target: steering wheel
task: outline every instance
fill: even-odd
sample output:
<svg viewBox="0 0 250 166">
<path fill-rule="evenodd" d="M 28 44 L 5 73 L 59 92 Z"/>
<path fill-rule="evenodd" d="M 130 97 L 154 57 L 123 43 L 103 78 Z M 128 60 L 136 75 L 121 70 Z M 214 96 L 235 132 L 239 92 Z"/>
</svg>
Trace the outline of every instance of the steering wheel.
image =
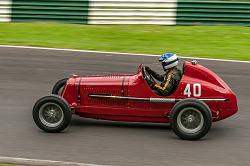
<svg viewBox="0 0 250 166">
<path fill-rule="evenodd" d="M 155 83 L 155 81 L 153 77 L 146 71 L 145 67 L 142 67 L 142 71 L 143 77 L 146 81 L 151 88 Z"/>
</svg>

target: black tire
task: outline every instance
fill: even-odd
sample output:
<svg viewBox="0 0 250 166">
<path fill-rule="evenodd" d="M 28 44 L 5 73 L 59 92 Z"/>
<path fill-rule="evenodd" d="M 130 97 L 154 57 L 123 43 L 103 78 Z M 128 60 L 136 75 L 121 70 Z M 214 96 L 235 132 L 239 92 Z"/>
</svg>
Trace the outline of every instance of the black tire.
<svg viewBox="0 0 250 166">
<path fill-rule="evenodd" d="M 182 139 L 187 140 L 197 140 L 203 137 L 207 134 L 211 127 L 212 123 L 212 117 L 211 112 L 207 104 L 199 100 L 195 99 L 185 99 L 175 104 L 171 112 L 170 119 L 170 124 L 175 134 Z M 196 127 L 197 128 L 192 128 L 192 127 Z M 195 126 L 198 125 L 197 127 Z"/>
<path fill-rule="evenodd" d="M 37 126 L 41 129 L 46 132 L 53 133 L 57 133 L 63 131 L 69 124 L 71 122 L 72 114 L 67 102 L 65 99 L 59 96 L 55 95 L 50 95 L 52 96 L 47 96 L 40 99 L 36 102 L 33 108 L 33 119 Z M 54 118 L 54 120 L 59 119 L 57 123 L 52 123 L 48 122 L 48 115 L 53 116 L 55 117 L 49 117 L 50 118 Z M 53 111 L 53 115 L 49 114 L 49 111 Z M 58 117 L 55 116 L 59 115 L 58 116 Z"/>
<path fill-rule="evenodd" d="M 61 96 L 62 91 L 68 79 L 69 78 L 66 78 L 62 79 L 57 82 L 56 83 L 53 88 L 52 90 L 52 94 L 59 95 Z"/>
</svg>

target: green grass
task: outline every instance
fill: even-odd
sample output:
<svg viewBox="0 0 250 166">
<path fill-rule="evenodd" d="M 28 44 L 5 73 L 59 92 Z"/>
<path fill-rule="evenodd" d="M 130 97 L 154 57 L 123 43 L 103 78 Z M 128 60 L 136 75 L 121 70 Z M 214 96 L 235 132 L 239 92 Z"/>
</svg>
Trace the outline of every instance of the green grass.
<svg viewBox="0 0 250 166">
<path fill-rule="evenodd" d="M 16 166 L 18 165 L 10 164 L 1 164 L 0 162 L 0 166 Z"/>
<path fill-rule="evenodd" d="M 243 60 L 250 60 L 250 27 L 230 26 L 169 26 L 147 25 L 83 25 L 67 24 L 45 23 L 0 23 L 0 44 L 38 46 L 51 47 L 68 48 L 107 51 L 111 51 L 137 53 L 160 54 L 167 52 L 175 52 L 180 55 L 216 58 L 234 59 Z"/>
</svg>

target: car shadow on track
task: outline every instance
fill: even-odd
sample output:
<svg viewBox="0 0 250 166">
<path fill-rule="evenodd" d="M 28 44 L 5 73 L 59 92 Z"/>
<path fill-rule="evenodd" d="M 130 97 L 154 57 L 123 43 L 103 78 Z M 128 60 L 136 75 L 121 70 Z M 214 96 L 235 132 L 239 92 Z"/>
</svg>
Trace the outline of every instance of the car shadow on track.
<svg viewBox="0 0 250 166">
<path fill-rule="evenodd" d="M 118 128 L 125 129 L 129 129 L 136 130 L 138 129 L 143 130 L 147 130 L 162 131 L 166 134 L 163 136 L 171 140 L 176 140 L 183 141 L 173 134 L 172 133 L 171 129 L 170 124 L 166 123 L 167 124 L 161 123 L 152 123 L 132 122 L 121 122 L 117 121 L 99 120 L 84 118 L 79 117 L 77 116 L 73 116 L 70 126 L 79 128 L 84 127 L 102 128 L 109 129 L 120 129 Z M 227 138 L 229 138 L 231 131 L 230 127 L 228 127 L 223 123 L 217 123 L 212 126 L 212 127 L 207 136 L 197 141 L 208 141 L 223 140 Z M 158 134 L 161 135 L 161 132 Z M 167 131 L 166 133 L 164 132 Z"/>
<path fill-rule="evenodd" d="M 169 124 L 159 123 L 151 123 L 133 122 L 125 122 L 117 121 L 99 120 L 92 119 L 77 117 L 78 116 L 73 116 L 72 120 L 70 125 L 73 126 L 84 126 L 82 127 L 86 126 L 91 127 L 91 126 L 96 127 L 113 128 L 125 128 L 142 129 L 154 129 L 152 130 L 158 129 L 162 130 L 162 129 L 166 130 L 166 129 L 170 130 L 171 128 Z"/>
</svg>

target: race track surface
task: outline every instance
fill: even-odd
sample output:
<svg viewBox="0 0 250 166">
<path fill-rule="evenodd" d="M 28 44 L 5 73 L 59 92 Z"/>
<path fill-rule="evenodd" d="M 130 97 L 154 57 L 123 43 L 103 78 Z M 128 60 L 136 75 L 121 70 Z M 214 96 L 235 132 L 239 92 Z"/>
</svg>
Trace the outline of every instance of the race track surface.
<svg viewBox="0 0 250 166">
<path fill-rule="evenodd" d="M 137 69 L 138 64 L 142 63 L 149 66 L 161 73 L 161 67 L 157 62 L 157 57 L 133 56 L 90 53 L 69 52 L 14 48 L 8 48 L 0 47 L 0 156 L 4 156 L 30 158 L 65 161 L 80 162 L 98 164 L 124 166 L 170 166 L 174 165 L 178 166 L 182 165 L 189 166 L 210 166 L 214 165 L 223 166 L 230 165 L 234 166 L 239 165 L 245 166 L 250 164 L 250 63 L 241 63 L 223 62 L 199 60 L 200 63 L 206 66 L 214 71 L 225 80 L 236 93 L 238 97 L 239 112 L 231 118 L 213 124 L 212 128 L 206 137 L 202 140 L 193 142 L 180 140 L 171 130 L 167 124 L 133 123 L 115 122 L 85 119 L 74 116 L 71 124 L 65 132 L 57 134 L 49 134 L 42 131 L 36 127 L 32 119 L 32 108 L 35 101 L 40 97 L 50 94 L 53 84 L 58 80 L 62 78 L 67 77 L 72 73 L 80 75 L 87 75 L 117 73 L 135 73 Z"/>
</svg>

